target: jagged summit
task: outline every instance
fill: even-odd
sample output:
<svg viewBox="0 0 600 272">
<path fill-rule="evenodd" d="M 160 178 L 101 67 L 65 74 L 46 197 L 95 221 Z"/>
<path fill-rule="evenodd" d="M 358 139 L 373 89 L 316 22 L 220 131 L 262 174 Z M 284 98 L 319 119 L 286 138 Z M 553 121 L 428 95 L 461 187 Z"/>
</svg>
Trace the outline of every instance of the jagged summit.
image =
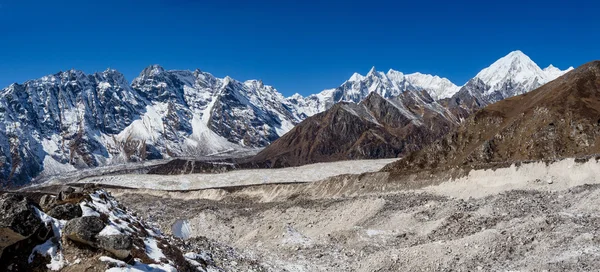
<svg viewBox="0 0 600 272">
<path fill-rule="evenodd" d="M 366 77 L 373 76 L 377 75 L 377 71 L 375 67 L 376 66 L 372 66 L 372 67 L 367 74 Z"/>
<path fill-rule="evenodd" d="M 143 76 L 154 76 L 166 71 L 163 67 L 157 64 L 154 64 L 147 67 L 140 73 L 140 77 Z"/>
<path fill-rule="evenodd" d="M 355 72 L 350 78 L 348 81 L 360 81 L 364 79 L 364 78 L 365 77 L 360 74 Z"/>
</svg>

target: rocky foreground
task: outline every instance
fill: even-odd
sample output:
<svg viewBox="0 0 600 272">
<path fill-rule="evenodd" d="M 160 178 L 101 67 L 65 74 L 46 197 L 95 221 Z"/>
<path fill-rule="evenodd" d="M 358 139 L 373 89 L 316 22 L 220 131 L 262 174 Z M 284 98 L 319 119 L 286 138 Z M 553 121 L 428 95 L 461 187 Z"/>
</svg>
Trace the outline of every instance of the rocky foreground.
<svg viewBox="0 0 600 272">
<path fill-rule="evenodd" d="M 180 235 L 190 242 L 205 236 L 244 252 L 270 271 L 534 271 L 589 271 L 600 266 L 600 251 L 598 247 L 600 216 L 596 208 L 600 203 L 600 185 L 581 185 L 557 191 L 537 190 L 511 190 L 478 198 L 457 198 L 426 192 L 403 192 L 329 199 L 292 199 L 282 202 L 259 203 L 244 199 L 217 201 L 153 196 L 131 192 L 119 196 L 127 205 L 156 220 L 163 231 Z M 546 181 L 530 180 L 543 186 L 554 186 Z M 247 271 L 241 268 L 232 267 L 230 271 Z"/>
<path fill-rule="evenodd" d="M 91 184 L 83 188 L 66 187 L 56 195 L 41 193 L 4 193 L 0 195 L 0 271 L 182 271 L 222 271 L 219 265 L 215 263 L 211 252 L 220 253 L 223 259 L 235 259 L 233 250 L 228 251 L 212 244 L 207 239 L 196 239 L 194 243 L 183 242 L 166 235 L 153 225 L 122 205 L 108 192 Z M 258 265 L 244 264 L 242 259 L 239 266 L 246 271 L 257 271 L 262 270 Z"/>
</svg>

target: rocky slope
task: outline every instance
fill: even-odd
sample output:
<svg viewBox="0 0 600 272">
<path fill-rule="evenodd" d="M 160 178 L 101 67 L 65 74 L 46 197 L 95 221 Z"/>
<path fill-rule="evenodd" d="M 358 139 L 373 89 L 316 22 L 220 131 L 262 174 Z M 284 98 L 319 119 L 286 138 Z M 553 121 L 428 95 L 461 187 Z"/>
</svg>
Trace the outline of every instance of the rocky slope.
<svg viewBox="0 0 600 272">
<path fill-rule="evenodd" d="M 600 153 L 600 145 L 598 141 L 600 134 L 600 61 L 595 61 L 586 64 L 533 91 L 525 94 L 506 99 L 483 108 L 465 121 L 454 131 L 442 139 L 422 150 L 414 153 L 402 160 L 384 167 L 384 171 L 402 172 L 426 169 L 443 169 L 466 166 L 471 167 L 517 161 L 550 159 L 579 156 Z"/>
<path fill-rule="evenodd" d="M 600 162 L 593 158 L 586 161 L 571 158 L 550 163 L 538 162 L 494 170 L 476 170 L 461 178 L 451 180 L 443 175 L 427 175 L 427 179 L 406 179 L 401 181 L 376 177 L 393 175 L 386 173 L 368 173 L 357 175 L 344 175 L 320 181 L 301 184 L 270 184 L 190 191 L 114 190 L 113 195 L 129 208 L 154 219 L 165 233 L 179 234 L 182 228 L 189 242 L 198 236 L 205 236 L 257 257 L 259 262 L 270 264 L 272 271 L 563 271 L 589 271 L 600 265 L 597 245 L 600 223 L 597 208 L 600 203 Z M 335 163 L 329 163 L 318 171 L 336 169 Z M 363 162 L 353 161 L 354 167 L 360 167 Z M 268 168 L 259 172 L 280 171 Z"/>
<path fill-rule="evenodd" d="M 296 113 L 279 92 L 259 81 L 238 82 L 230 78 L 220 79 L 202 71 L 165 71 L 162 67 L 154 65 L 147 68 L 129 85 L 122 74 L 114 70 L 89 75 L 73 70 L 10 86 L 0 91 L 0 178 L 0 186 L 24 184 L 39 175 L 46 176 L 82 168 L 125 162 L 184 156 L 196 156 L 240 152 L 251 152 L 252 148 L 265 146 L 289 130 L 306 116 Z"/>
<path fill-rule="evenodd" d="M 220 271 L 231 269 L 229 262 L 233 262 L 237 271 L 264 271 L 263 267 L 239 255 L 231 248 L 217 244 L 206 238 L 198 237 L 191 241 L 184 242 L 176 237 L 164 235 L 153 223 L 138 217 L 135 213 L 119 203 L 110 193 L 103 189 L 86 186 L 86 188 L 65 187 L 56 195 L 39 192 L 9 193 L 0 193 L 0 260 L 0 270 L 5 271 L 172 271 Z"/>
<path fill-rule="evenodd" d="M 422 146 L 432 142 L 458 124 L 458 120 L 448 111 L 436 102 L 424 91 L 412 91 L 402 93 L 390 99 L 385 99 L 376 92 L 371 92 L 364 100 L 357 104 L 346 102 L 337 103 L 331 109 L 308 118 L 282 137 L 277 140 L 263 150 L 249 161 L 241 164 L 274 167 L 296 166 L 310 163 L 351 159 L 384 158 L 396 157 L 412 151 L 419 150 Z"/>
</svg>

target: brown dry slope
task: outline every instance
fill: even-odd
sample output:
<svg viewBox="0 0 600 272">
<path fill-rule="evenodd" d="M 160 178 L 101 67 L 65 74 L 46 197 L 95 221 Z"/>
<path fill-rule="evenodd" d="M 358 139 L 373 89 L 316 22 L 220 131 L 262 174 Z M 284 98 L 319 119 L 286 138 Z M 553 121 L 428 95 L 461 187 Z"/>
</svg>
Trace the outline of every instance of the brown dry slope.
<svg viewBox="0 0 600 272">
<path fill-rule="evenodd" d="M 254 157 L 242 164 L 260 165 L 271 167 L 278 167 L 297 166 L 311 163 L 355 159 L 390 158 L 397 157 L 419 149 L 429 143 L 448 132 L 458 124 L 458 119 L 445 108 L 436 102 L 424 91 L 406 92 L 397 97 L 386 99 L 374 92 L 358 104 L 341 102 L 324 112 L 308 118 Z"/>
<path fill-rule="evenodd" d="M 441 170 L 456 167 L 477 167 L 502 163 L 527 160 L 546 160 L 567 157 L 575 157 L 600 153 L 600 61 L 594 61 L 586 64 L 531 92 L 504 100 L 488 106 L 472 115 L 456 129 L 438 141 L 419 151 L 411 154 L 404 159 L 386 166 L 382 171 L 397 172 L 410 172 L 431 169 Z"/>
</svg>

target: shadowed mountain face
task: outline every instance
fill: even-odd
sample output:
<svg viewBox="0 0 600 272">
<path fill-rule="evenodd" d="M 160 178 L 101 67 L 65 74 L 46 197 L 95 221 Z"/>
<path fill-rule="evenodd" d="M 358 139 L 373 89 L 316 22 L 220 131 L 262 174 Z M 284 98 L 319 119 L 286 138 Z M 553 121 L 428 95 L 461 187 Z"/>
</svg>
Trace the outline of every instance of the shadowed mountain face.
<svg viewBox="0 0 600 272">
<path fill-rule="evenodd" d="M 374 92 L 358 104 L 342 102 L 334 105 L 331 109 L 308 118 L 246 163 L 256 165 L 275 167 L 297 166 L 310 163 L 354 159 L 368 159 L 397 157 L 419 149 L 423 146 L 436 140 L 458 124 L 458 120 L 448 111 L 434 100 L 424 91 L 404 92 L 395 98 L 385 99 L 378 94 Z"/>
<path fill-rule="evenodd" d="M 463 166 L 472 167 L 490 164 L 527 160 L 551 159 L 565 157 L 572 157 L 600 153 L 600 61 L 595 61 L 586 64 L 529 93 L 509 98 L 488 106 L 472 115 L 455 130 L 440 140 L 417 152 L 411 154 L 404 159 L 386 166 L 382 171 L 402 172 L 429 169 L 444 169 Z"/>
</svg>

